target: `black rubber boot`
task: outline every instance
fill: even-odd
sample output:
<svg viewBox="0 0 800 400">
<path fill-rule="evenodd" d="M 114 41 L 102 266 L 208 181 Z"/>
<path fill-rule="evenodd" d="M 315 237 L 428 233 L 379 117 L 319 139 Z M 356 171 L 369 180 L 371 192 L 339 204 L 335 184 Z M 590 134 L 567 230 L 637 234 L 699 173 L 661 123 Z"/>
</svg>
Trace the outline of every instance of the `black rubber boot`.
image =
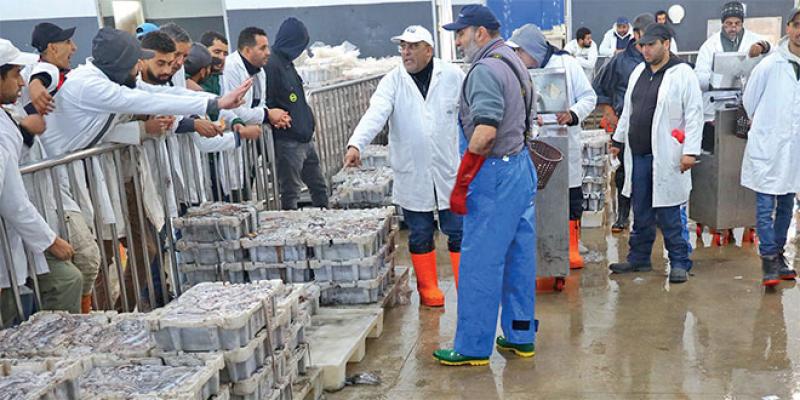
<svg viewBox="0 0 800 400">
<path fill-rule="evenodd" d="M 780 280 L 778 272 L 781 265 L 778 259 L 778 256 L 762 256 L 762 271 L 763 275 L 762 282 L 764 286 L 774 286 L 780 283 Z"/>
<path fill-rule="evenodd" d="M 629 222 L 630 206 L 630 199 L 620 194 L 617 195 L 618 204 L 618 208 L 617 213 L 616 220 L 612 226 L 612 232 L 617 233 L 624 231 L 627 227 Z"/>
<path fill-rule="evenodd" d="M 684 269 L 676 268 L 671 268 L 669 276 L 669 283 L 685 283 L 688 279 L 688 271 Z"/>
<path fill-rule="evenodd" d="M 786 259 L 783 253 L 778 253 L 778 261 L 780 265 L 778 273 L 780 279 L 785 280 L 793 280 L 798 276 L 795 270 L 790 268 Z"/>
<path fill-rule="evenodd" d="M 621 263 L 613 263 L 609 265 L 609 268 L 613 273 L 620 274 L 635 272 L 648 272 L 652 271 L 652 264 L 640 265 L 635 265 L 628 262 L 623 262 Z"/>
</svg>

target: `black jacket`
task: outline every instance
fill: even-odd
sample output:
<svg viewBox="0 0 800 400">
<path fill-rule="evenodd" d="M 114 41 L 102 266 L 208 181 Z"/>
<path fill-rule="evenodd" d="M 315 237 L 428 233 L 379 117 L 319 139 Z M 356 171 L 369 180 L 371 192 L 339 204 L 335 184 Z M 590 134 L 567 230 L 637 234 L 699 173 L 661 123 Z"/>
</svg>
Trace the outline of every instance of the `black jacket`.
<svg viewBox="0 0 800 400">
<path fill-rule="evenodd" d="M 282 23 L 272 48 L 272 53 L 267 64 L 264 68 L 266 73 L 267 98 L 266 103 L 268 108 L 279 108 L 287 111 L 292 118 L 291 129 L 274 129 L 274 139 L 279 140 L 293 140 L 303 143 L 311 141 L 315 128 L 315 124 L 313 112 L 307 102 L 303 87 L 303 82 L 292 63 L 305 49 L 309 42 L 308 32 L 303 23 L 294 18 L 289 18 Z"/>
</svg>

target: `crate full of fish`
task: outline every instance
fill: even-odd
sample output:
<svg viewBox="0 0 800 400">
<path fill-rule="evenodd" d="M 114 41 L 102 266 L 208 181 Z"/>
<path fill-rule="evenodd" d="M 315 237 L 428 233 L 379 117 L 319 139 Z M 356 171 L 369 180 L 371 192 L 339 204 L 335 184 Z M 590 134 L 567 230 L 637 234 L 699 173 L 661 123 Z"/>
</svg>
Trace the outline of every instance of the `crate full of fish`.
<svg viewBox="0 0 800 400">
<path fill-rule="evenodd" d="M 350 282 L 342 282 L 324 283 L 320 284 L 321 290 L 321 296 L 320 300 L 322 305 L 346 305 L 374 303 L 378 301 L 390 284 L 391 280 L 391 276 L 390 271 L 384 270 L 379 277 L 369 280 L 362 280 Z"/>
<path fill-rule="evenodd" d="M 205 351 L 234 350 L 247 345 L 266 325 L 268 319 L 275 316 L 274 300 L 284 294 L 285 288 L 283 282 L 275 280 L 240 284 L 235 284 L 218 282 L 198 284 L 185 292 L 177 299 L 161 309 L 159 313 L 147 321 L 159 348 L 165 351 Z"/>
<path fill-rule="evenodd" d="M 64 357 L 72 359 L 87 355 L 99 353 L 108 353 L 128 357 L 147 357 L 155 347 L 155 343 L 151 338 L 146 319 L 152 314 L 130 313 L 118 314 L 112 311 L 106 312 L 95 312 L 88 314 L 71 314 L 60 311 L 53 312 L 43 311 L 35 314 L 25 322 L 13 328 L 0 332 L 0 354 L 6 358 Z"/>
<path fill-rule="evenodd" d="M 224 364 L 222 355 L 200 354 L 180 354 L 182 355 L 141 358 L 121 358 L 105 355 L 95 355 L 81 360 L 83 371 L 79 379 L 79 391 L 82 398 L 120 399 L 143 398 L 155 400 L 200 400 L 212 398 L 221 392 L 220 379 L 220 372 Z"/>
<path fill-rule="evenodd" d="M 51 358 L 44 359 L 0 359 L 0 400 L 16 400 L 20 399 L 43 400 L 57 399 L 62 400 L 77 400 L 83 398 L 78 383 L 82 370 L 81 363 L 74 360 Z"/>
<path fill-rule="evenodd" d="M 330 200 L 332 207 L 337 208 L 351 208 L 385 206 L 392 205 L 393 171 L 388 167 L 380 167 L 374 168 L 362 167 L 360 168 L 344 168 L 333 177 L 331 181 L 333 189 L 333 193 Z"/>
<path fill-rule="evenodd" d="M 180 276 L 180 280 L 183 287 L 188 288 L 203 282 L 213 282 L 218 281 L 236 283 L 245 283 L 247 280 L 244 264 L 250 264 L 239 262 L 225 262 L 217 264 L 205 264 L 183 263 L 178 264 L 178 269 Z"/>
<path fill-rule="evenodd" d="M 257 209 L 254 205 L 230 203 L 205 203 L 200 206 L 189 208 L 185 215 L 174 219 L 175 228 L 181 230 L 182 237 L 190 241 L 201 242 L 211 242 L 233 240 L 238 239 L 255 231 L 257 220 Z"/>
<path fill-rule="evenodd" d="M 390 167 L 389 154 L 388 146 L 380 145 L 371 145 L 364 146 L 364 148 L 360 155 L 361 162 L 363 167 L 370 168 Z"/>
<path fill-rule="evenodd" d="M 180 260 L 184 263 L 209 264 L 240 262 L 246 260 L 245 251 L 241 245 L 239 239 L 206 243 L 207 242 L 195 242 L 184 239 L 180 239 L 176 244 L 176 249 L 180 254 Z"/>
</svg>

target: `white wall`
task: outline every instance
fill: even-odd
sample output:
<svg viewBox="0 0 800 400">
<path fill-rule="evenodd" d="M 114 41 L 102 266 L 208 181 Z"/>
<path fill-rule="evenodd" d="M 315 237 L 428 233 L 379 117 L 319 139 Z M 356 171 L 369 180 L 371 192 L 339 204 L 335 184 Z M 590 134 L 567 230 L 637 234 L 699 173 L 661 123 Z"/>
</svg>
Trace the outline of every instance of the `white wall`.
<svg viewBox="0 0 800 400">
<path fill-rule="evenodd" d="M 22 1 L 13 1 L 13 7 L 9 4 L 4 4 L 0 5 L 0 21 L 41 20 L 60 18 L 91 17 L 97 17 L 97 5 L 96 0 L 75 0 L 63 1 L 41 0 L 26 0 Z"/>
<path fill-rule="evenodd" d="M 140 0 L 142 4 L 145 19 L 165 19 L 176 18 L 199 17 L 207 17 L 222 16 L 223 11 L 222 0 Z M 98 0 L 100 4 L 101 12 L 103 16 L 113 16 L 112 6 L 112 0 Z"/>
</svg>

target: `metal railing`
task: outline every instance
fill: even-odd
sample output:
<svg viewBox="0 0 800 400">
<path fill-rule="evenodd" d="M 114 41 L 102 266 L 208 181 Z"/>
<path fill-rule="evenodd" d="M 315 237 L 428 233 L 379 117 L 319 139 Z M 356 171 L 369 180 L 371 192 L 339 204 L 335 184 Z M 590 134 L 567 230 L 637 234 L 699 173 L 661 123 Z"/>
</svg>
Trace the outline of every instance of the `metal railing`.
<svg viewBox="0 0 800 400">
<path fill-rule="evenodd" d="M 209 200 L 257 203 L 267 209 L 277 209 L 279 203 L 271 131 L 266 129 L 259 140 L 242 140 L 240 146 L 224 151 L 212 151 L 221 145 L 203 146 L 198 144 L 205 139 L 194 133 L 145 140 L 141 145 L 107 144 L 27 164 L 20 167 L 31 202 L 60 236 L 69 242 L 70 233 L 66 221 L 65 201 L 74 201 L 86 217 L 85 222 L 93 231 L 100 256 L 100 266 L 92 297 L 93 309 L 144 310 L 156 307 L 181 292 L 175 248 L 177 233 L 173 228 L 171 219 L 189 207 Z M 3 253 L 10 289 L 12 293 L 17 322 L 25 319 L 21 290 L 25 285 L 32 289 L 33 309 L 42 309 L 42 297 L 32 255 L 27 256 L 27 282 L 17 282 L 14 260 L 23 255 L 13 254 L 6 223 L 0 219 L 0 249 Z M 112 275 L 118 276 L 116 284 L 112 283 Z"/>
<path fill-rule="evenodd" d="M 333 176 L 340 170 L 343 164 L 343 158 L 348 141 L 359 121 L 368 108 L 370 99 L 383 75 L 376 75 L 313 89 L 307 92 L 308 100 L 316 119 L 316 146 L 320 159 L 323 174 L 329 182 Z M 386 144 L 387 134 L 385 130 L 375 139 L 375 143 Z"/>
</svg>

